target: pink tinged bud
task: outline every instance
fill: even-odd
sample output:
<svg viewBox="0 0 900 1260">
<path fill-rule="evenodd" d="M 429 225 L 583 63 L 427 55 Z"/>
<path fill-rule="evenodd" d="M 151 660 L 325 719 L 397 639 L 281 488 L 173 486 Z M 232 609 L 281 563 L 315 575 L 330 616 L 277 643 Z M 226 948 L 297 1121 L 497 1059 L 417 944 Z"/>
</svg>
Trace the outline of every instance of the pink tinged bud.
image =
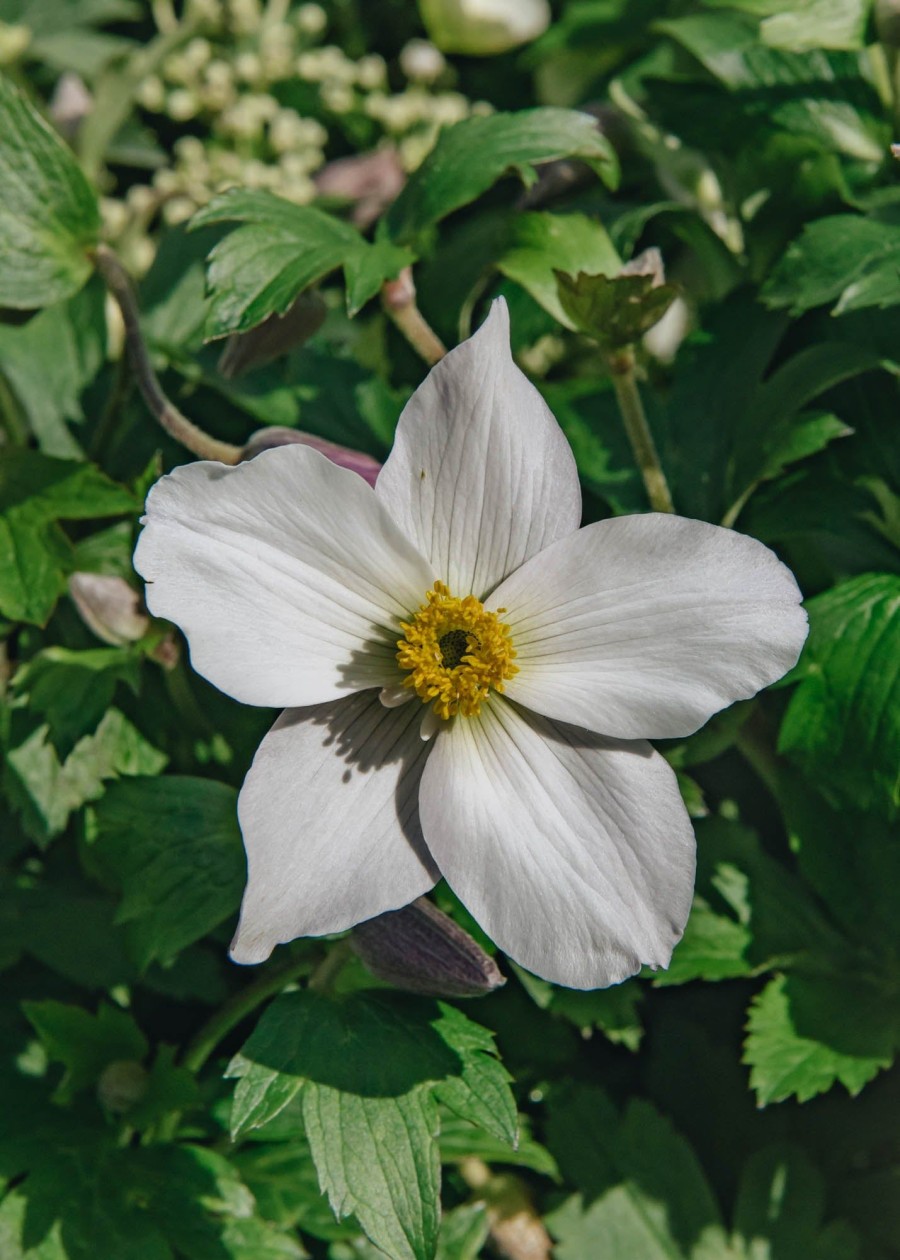
<svg viewBox="0 0 900 1260">
<path fill-rule="evenodd" d="M 406 175 L 397 149 L 389 146 L 373 152 L 336 159 L 329 163 L 315 175 L 314 180 L 318 193 L 322 196 L 349 202 L 353 205 L 352 220 L 357 227 L 364 229 L 374 222 L 399 194 L 406 181 Z"/>
<path fill-rule="evenodd" d="M 260 324 L 246 332 L 230 336 L 218 363 L 219 372 L 227 379 L 234 379 L 301 346 L 318 331 L 325 319 L 327 308 L 321 297 L 312 291 L 300 294 L 284 315 L 273 314 Z"/>
<path fill-rule="evenodd" d="M 326 439 L 281 426 L 270 426 L 252 435 L 243 449 L 242 460 L 249 460 L 262 452 L 282 445 L 302 444 L 317 450 L 337 465 L 355 472 L 373 487 L 381 467 L 380 462 L 365 453 L 331 442 Z"/>
<path fill-rule="evenodd" d="M 374 976 L 404 990 L 426 995 L 461 998 L 483 996 L 505 983 L 505 979 L 496 964 L 462 928 L 425 898 L 421 898 L 402 909 L 384 914 L 360 924 L 353 929 L 350 938 L 353 949 Z"/>
<path fill-rule="evenodd" d="M 82 619 L 92 632 L 105 643 L 119 646 L 142 639 L 149 628 L 150 620 L 144 609 L 142 597 L 121 577 L 83 572 L 75 572 L 68 579 L 69 594 Z"/>
</svg>

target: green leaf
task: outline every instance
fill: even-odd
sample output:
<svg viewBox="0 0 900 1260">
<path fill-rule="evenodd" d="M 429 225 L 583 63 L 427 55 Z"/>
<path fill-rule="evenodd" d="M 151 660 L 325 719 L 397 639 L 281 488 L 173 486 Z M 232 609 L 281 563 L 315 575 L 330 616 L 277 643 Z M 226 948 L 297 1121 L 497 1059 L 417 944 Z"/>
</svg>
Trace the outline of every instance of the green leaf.
<svg viewBox="0 0 900 1260">
<path fill-rule="evenodd" d="M 95 800 L 103 794 L 106 780 L 122 776 L 157 774 L 166 764 L 167 756 L 147 742 L 138 730 L 116 709 L 108 709 L 93 734 L 82 737 L 65 760 L 61 762 L 51 740 L 49 727 L 43 724 L 7 749 L 4 782 L 10 801 L 22 814 L 26 829 L 43 845 L 64 830 L 71 813 L 87 802 Z"/>
<path fill-rule="evenodd" d="M 554 1253 L 561 1260 L 582 1260 L 588 1256 L 627 1256 L 636 1260 L 683 1260 L 715 1256 L 719 1260 L 735 1260 L 716 1201 L 692 1148 L 667 1120 L 645 1100 L 632 1101 L 620 1118 L 600 1090 L 582 1088 L 551 1110 L 547 1136 L 564 1172 L 583 1193 L 570 1198 L 547 1218 L 548 1227 L 559 1240 Z"/>
<path fill-rule="evenodd" d="M 80 1007 L 55 1001 L 25 1002 L 22 1008 L 37 1032 L 50 1060 L 63 1063 L 66 1073 L 54 1096 L 61 1101 L 69 1101 L 74 1094 L 95 1084 L 104 1068 L 109 1064 L 119 1060 L 141 1061 L 149 1050 L 147 1042 L 130 1013 L 102 1002 L 95 1016 Z"/>
<path fill-rule="evenodd" d="M 575 327 L 560 303 L 555 270 L 573 274 L 580 272 L 616 276 L 621 269 L 622 261 L 600 221 L 578 214 L 561 215 L 543 212 L 534 212 L 518 215 L 513 223 L 510 243 L 496 264 L 501 273 L 520 284 L 542 306 L 567 327 Z"/>
<path fill-rule="evenodd" d="M 794 316 L 814 307 L 834 303 L 833 314 L 874 306 L 883 308 L 900 303 L 900 248 L 895 224 L 860 215 L 842 214 L 817 219 L 806 225 L 800 235 L 788 248 L 762 289 L 763 299 L 773 308 L 788 308 Z"/>
<path fill-rule="evenodd" d="M 625 275 L 610 277 L 603 275 L 589 275 L 583 272 L 574 277 L 556 271 L 559 301 L 570 325 L 594 339 L 606 350 L 616 350 L 636 343 L 663 315 L 678 294 L 673 286 L 656 284 L 653 275 Z"/>
<path fill-rule="evenodd" d="M 217 197 L 193 217 L 192 228 L 228 222 L 240 223 L 214 247 L 209 257 L 208 280 L 211 304 L 205 333 L 210 339 L 250 329 L 273 314 L 284 315 L 304 289 L 336 269 L 343 266 L 348 286 L 348 307 L 351 315 L 376 293 L 383 281 L 396 275 L 413 257 L 406 251 L 383 239 L 372 245 L 352 226 L 313 207 L 300 207 L 269 193 L 233 190 Z"/>
<path fill-rule="evenodd" d="M 860 1244 L 846 1222 L 835 1221 L 823 1227 L 826 1203 L 824 1180 L 800 1147 L 784 1144 L 765 1147 L 752 1155 L 742 1170 L 735 1207 L 734 1228 L 742 1246 L 740 1253 L 742 1260 L 837 1260 L 857 1260 Z"/>
<path fill-rule="evenodd" d="M 627 981 L 606 989 L 583 991 L 560 988 L 513 965 L 525 989 L 539 1007 L 574 1024 L 586 1039 L 598 1028 L 613 1044 L 620 1044 L 633 1051 L 638 1050 L 643 1034 L 643 1027 L 637 1011 L 642 997 L 641 985 L 634 981 Z"/>
<path fill-rule="evenodd" d="M 130 493 L 110 480 L 92 465 L 51 458 L 33 451 L 18 451 L 5 456 L 0 468 L 0 614 L 11 620 L 44 624 L 51 614 L 73 562 L 70 544 L 55 524 L 58 520 L 88 519 L 134 512 L 138 505 Z"/>
<path fill-rule="evenodd" d="M 57 304 L 38 314 L 20 327 L 0 324 L 0 370 L 44 454 L 71 459 L 82 459 L 83 453 L 66 421 L 83 422 L 84 416 L 81 401 L 83 391 L 96 375 L 105 359 L 107 335 L 103 284 L 93 281 L 66 303 Z"/>
<path fill-rule="evenodd" d="M 86 282 L 93 268 L 87 253 L 99 240 L 100 220 L 97 199 L 70 151 L 6 77 L 0 74 L 0 184 L 5 190 L 0 212 L 0 305 L 26 309 L 48 305 L 72 296 Z"/>
<path fill-rule="evenodd" d="M 400 244 L 412 242 L 420 233 L 454 211 L 475 200 L 505 174 L 516 171 L 528 186 L 536 179 L 535 164 L 566 157 L 577 157 L 589 163 L 611 188 L 617 184 L 618 168 L 614 152 L 593 118 L 579 112 L 555 108 L 541 108 L 467 118 L 442 132 L 432 152 L 412 175 L 386 216 L 388 235 Z"/>
<path fill-rule="evenodd" d="M 733 9 L 761 18 L 758 35 L 764 44 L 787 51 L 800 52 L 818 49 L 849 50 L 864 48 L 867 22 L 871 5 L 869 0 L 791 0 L 787 3 L 783 0 L 704 0 L 707 7 Z"/>
<path fill-rule="evenodd" d="M 810 634 L 794 676 L 801 680 L 781 727 L 779 749 L 796 759 L 808 773 L 818 778 L 826 795 L 856 808 L 871 808 L 888 818 L 895 817 L 900 800 L 900 576 L 874 574 L 854 578 L 809 601 Z"/>
<path fill-rule="evenodd" d="M 370 1239 L 397 1260 L 429 1260 L 434 1254 L 439 1212 L 438 1100 L 457 1114 L 504 1138 L 515 1131 L 515 1111 L 503 1070 L 491 1070 L 484 1060 L 493 1060 L 493 1037 L 450 1006 L 383 993 L 355 993 L 337 1003 L 308 990 L 282 996 L 268 1008 L 245 1046 L 229 1067 L 227 1075 L 238 1078 L 231 1120 L 234 1136 L 272 1122 L 299 1094 L 304 1127 L 322 1187 L 338 1217 L 354 1214 Z"/>
<path fill-rule="evenodd" d="M 775 976 L 751 1004 L 743 1061 L 751 1068 L 750 1082 L 761 1105 L 794 1097 L 802 1103 L 840 1082 L 852 1096 L 892 1062 L 900 1037 L 900 1025 L 889 995 L 854 973 L 845 976 Z M 854 1012 L 852 1020 L 847 1019 L 847 1010 Z"/>
<path fill-rule="evenodd" d="M 135 695 L 139 692 L 140 659 L 130 651 L 115 647 L 91 649 L 78 651 L 59 646 L 52 646 L 38 653 L 17 671 L 13 681 L 14 694 L 27 702 L 29 709 L 47 720 L 55 747 L 64 757 L 82 736 L 94 731 L 111 702 L 119 682 L 127 684 Z"/>
<path fill-rule="evenodd" d="M 519 1117 L 519 1133 L 515 1147 L 468 1122 L 448 1113 L 441 1117 L 440 1148 L 442 1163 L 459 1162 L 475 1155 L 487 1163 L 523 1167 L 559 1181 L 559 1174 L 556 1162 L 548 1150 L 532 1137 L 527 1116 Z"/>
<path fill-rule="evenodd" d="M 429 1093 L 416 1090 L 388 1098 L 363 1096 L 320 1085 L 304 1090 L 303 1103 L 304 1122 L 321 1184 L 337 1217 L 353 1212 L 370 1239 L 390 1256 L 400 1260 L 427 1260 L 435 1254 L 439 1215 L 440 1168 L 436 1140 L 439 1125 L 437 1106 Z"/>
<path fill-rule="evenodd" d="M 117 921 L 126 925 L 130 949 L 139 968 L 143 970 L 155 959 L 166 961 L 213 929 L 237 910 L 244 882 L 245 865 L 236 816 L 236 793 L 232 787 L 215 781 L 184 776 L 167 776 L 159 778 L 135 778 L 112 784 L 89 815 L 87 827 L 88 860 L 101 877 L 122 892 Z"/>
</svg>

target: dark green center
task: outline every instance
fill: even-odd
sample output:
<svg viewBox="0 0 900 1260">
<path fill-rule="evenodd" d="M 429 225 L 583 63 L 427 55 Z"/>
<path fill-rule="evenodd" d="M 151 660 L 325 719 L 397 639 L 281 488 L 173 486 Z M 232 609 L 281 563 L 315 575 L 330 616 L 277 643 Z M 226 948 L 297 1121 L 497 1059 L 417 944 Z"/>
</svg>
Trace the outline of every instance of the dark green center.
<svg viewBox="0 0 900 1260">
<path fill-rule="evenodd" d="M 454 629 L 441 636 L 438 642 L 442 658 L 442 663 L 445 668 L 452 669 L 458 666 L 469 649 L 469 634 L 463 629 Z"/>
</svg>

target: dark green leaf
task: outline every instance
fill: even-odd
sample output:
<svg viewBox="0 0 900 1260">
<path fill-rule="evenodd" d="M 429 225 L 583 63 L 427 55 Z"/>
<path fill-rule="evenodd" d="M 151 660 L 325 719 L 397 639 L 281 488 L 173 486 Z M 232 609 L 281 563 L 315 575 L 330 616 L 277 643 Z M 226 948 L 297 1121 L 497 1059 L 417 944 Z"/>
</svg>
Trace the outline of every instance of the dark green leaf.
<svg viewBox="0 0 900 1260">
<path fill-rule="evenodd" d="M 660 320 L 677 295 L 677 290 L 669 285 L 657 285 L 652 275 L 625 275 L 610 277 L 603 275 L 589 275 L 583 272 L 574 277 L 558 271 L 556 275 L 560 305 L 571 325 L 595 340 L 606 350 L 615 350 L 637 343 L 646 331 Z"/>
<path fill-rule="evenodd" d="M 87 828 L 89 863 L 122 893 L 117 919 L 127 926 L 128 941 L 137 965 L 143 970 L 155 959 L 166 960 L 201 937 L 236 911 L 243 886 L 245 867 L 236 816 L 236 793 L 232 787 L 214 781 L 184 776 L 126 779 L 110 786 L 101 801 L 91 810 Z"/>
<path fill-rule="evenodd" d="M 140 659 L 127 650 L 114 647 L 75 651 L 64 647 L 54 646 L 41 651 L 17 671 L 14 680 L 14 694 L 26 701 L 30 710 L 48 720 L 54 744 L 62 757 L 66 756 L 78 739 L 96 729 L 120 682 L 127 684 L 136 695 L 139 688 Z"/>
<path fill-rule="evenodd" d="M 780 1145 L 765 1147 L 750 1157 L 742 1172 L 735 1208 L 734 1227 L 743 1244 L 742 1256 L 749 1260 L 806 1260 L 814 1256 L 819 1260 L 855 1260 L 859 1253 L 858 1242 L 846 1222 L 833 1222 L 823 1229 L 826 1200 L 823 1179 L 800 1147 Z"/>
<path fill-rule="evenodd" d="M 810 635 L 795 674 L 801 681 L 782 725 L 778 747 L 801 763 L 808 772 L 819 777 L 825 791 L 839 801 L 860 808 L 873 808 L 886 817 L 895 816 L 900 798 L 900 577 L 884 574 L 854 578 L 809 602 Z"/>
<path fill-rule="evenodd" d="M 79 1007 L 55 1001 L 25 1002 L 23 1009 L 38 1034 L 50 1060 L 62 1063 L 66 1069 L 66 1074 L 57 1091 L 57 1098 L 68 1100 L 77 1092 L 95 1084 L 104 1068 L 109 1064 L 119 1060 L 140 1061 L 147 1054 L 147 1042 L 131 1014 L 102 1002 L 96 1016 Z"/>
<path fill-rule="evenodd" d="M 69 150 L 6 77 L 0 74 L 0 182 L 5 190 L 0 212 L 0 305 L 29 309 L 42 306 L 70 297 L 86 282 L 93 268 L 87 252 L 98 241 L 100 222 L 97 199 Z"/>
<path fill-rule="evenodd" d="M 816 306 L 835 303 L 834 314 L 870 306 L 886 307 L 900 303 L 900 247 L 896 224 L 858 215 L 843 214 L 824 217 L 809 223 L 787 250 L 763 288 L 763 299 L 774 308 L 788 307 L 795 316 Z"/>
<path fill-rule="evenodd" d="M 385 218 L 390 237 L 401 244 L 413 241 L 421 232 L 449 214 L 479 197 L 506 173 L 516 171 L 528 185 L 536 179 L 535 164 L 565 157 L 578 157 L 589 163 L 611 187 L 617 184 L 618 168 L 614 152 L 593 118 L 575 111 L 552 108 L 540 108 L 466 119 L 445 130 L 424 162 L 413 174 Z"/>
</svg>

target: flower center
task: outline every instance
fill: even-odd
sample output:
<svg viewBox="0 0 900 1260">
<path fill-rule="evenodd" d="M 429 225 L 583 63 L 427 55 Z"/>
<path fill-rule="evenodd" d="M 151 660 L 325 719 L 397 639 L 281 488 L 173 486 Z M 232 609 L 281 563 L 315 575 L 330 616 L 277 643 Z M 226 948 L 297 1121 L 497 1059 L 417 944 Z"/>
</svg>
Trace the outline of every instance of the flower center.
<svg viewBox="0 0 900 1260">
<path fill-rule="evenodd" d="M 472 594 L 461 599 L 452 596 L 444 583 L 436 581 L 425 602 L 408 622 L 401 623 L 405 637 L 398 641 L 397 659 L 402 669 L 410 672 L 403 685 L 412 688 L 424 703 L 431 703 L 435 714 L 444 720 L 459 714 L 475 716 L 492 689 L 503 693 L 505 682 L 518 672 L 508 626 L 499 619 L 498 612 L 488 612 Z"/>
</svg>

